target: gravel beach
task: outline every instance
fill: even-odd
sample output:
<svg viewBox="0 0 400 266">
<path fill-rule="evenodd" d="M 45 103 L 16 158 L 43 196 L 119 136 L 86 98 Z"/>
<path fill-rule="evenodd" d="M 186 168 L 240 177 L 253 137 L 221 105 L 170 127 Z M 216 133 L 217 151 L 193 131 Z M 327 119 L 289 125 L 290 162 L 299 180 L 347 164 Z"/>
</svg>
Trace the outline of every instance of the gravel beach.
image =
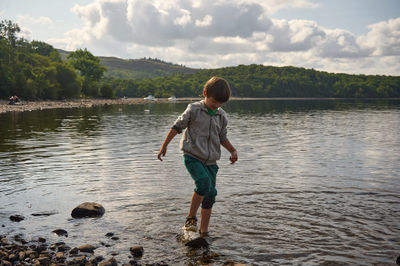
<svg viewBox="0 0 400 266">
<path fill-rule="evenodd" d="M 52 101 L 22 101 L 14 105 L 9 105 L 7 100 L 0 100 L 0 113 L 13 112 L 18 112 L 40 110 L 46 109 L 63 108 L 73 108 L 90 107 L 100 105 L 126 104 L 126 105 L 139 104 L 151 102 L 152 103 L 164 102 L 168 102 L 168 99 L 164 98 L 157 99 L 157 101 L 149 101 L 142 98 L 122 98 L 118 99 L 78 99 L 74 100 Z"/>
</svg>

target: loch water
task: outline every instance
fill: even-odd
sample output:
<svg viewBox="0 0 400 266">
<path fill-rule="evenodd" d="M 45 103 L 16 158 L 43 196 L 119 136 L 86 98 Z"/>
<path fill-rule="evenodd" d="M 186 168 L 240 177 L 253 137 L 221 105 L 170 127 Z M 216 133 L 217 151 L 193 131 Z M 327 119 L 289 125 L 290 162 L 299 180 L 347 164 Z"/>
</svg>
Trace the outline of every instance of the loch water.
<svg viewBox="0 0 400 266">
<path fill-rule="evenodd" d="M 200 264 L 204 253 L 220 255 L 211 259 L 211 265 L 221 265 L 226 259 L 250 265 L 372 265 L 393 265 L 400 254 L 400 100 L 244 100 L 230 102 L 223 107 L 229 116 L 228 137 L 238 150 L 239 160 L 235 165 L 229 165 L 229 153 L 223 150 L 217 181 L 218 194 L 211 221 L 210 232 L 213 242 L 208 250 L 190 250 L 176 240 L 176 235 L 181 231 L 188 209 L 194 185 L 184 166 L 178 136 L 172 142 L 162 163 L 155 158 L 167 132 L 179 114 L 185 109 L 188 102 L 100 106 L 88 108 L 58 109 L 0 114 L 0 234 L 11 236 L 22 233 L 28 239 L 40 236 L 51 242 L 65 241 L 71 247 L 89 244 L 99 247 L 94 252 L 107 258 L 113 251 L 118 262 L 128 263 L 129 247 L 141 244 L 144 248 L 144 255 L 139 262 L 144 264 L 162 262 L 172 265 Z M 85 201 L 101 203 L 107 211 L 103 217 L 95 219 L 73 219 L 70 214 L 73 208 Z M 10 222 L 9 216 L 20 213 L 26 219 L 18 223 Z M 59 228 L 68 230 L 68 237 L 57 237 L 52 231 Z M 111 231 L 120 239 L 112 240 L 104 235 Z M 31 214 L 52 214 L 39 216 Z"/>
</svg>

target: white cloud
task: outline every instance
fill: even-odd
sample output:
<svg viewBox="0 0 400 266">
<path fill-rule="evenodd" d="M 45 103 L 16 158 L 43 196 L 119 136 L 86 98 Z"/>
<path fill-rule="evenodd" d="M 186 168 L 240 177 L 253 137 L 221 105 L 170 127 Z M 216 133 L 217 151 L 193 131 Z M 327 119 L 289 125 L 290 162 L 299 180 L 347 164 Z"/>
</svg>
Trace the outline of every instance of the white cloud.
<svg viewBox="0 0 400 266">
<path fill-rule="evenodd" d="M 195 25 L 198 27 L 206 27 L 211 25 L 212 21 L 212 16 L 208 15 L 207 15 L 201 20 L 197 19 L 195 22 Z"/>
<path fill-rule="evenodd" d="M 355 35 L 347 31 L 343 30 L 326 30 L 326 36 L 322 41 L 321 39 L 320 46 L 316 47 L 317 53 L 319 57 L 336 58 L 348 58 L 365 57 L 370 55 L 371 50 L 361 47 L 358 43 L 357 39 Z"/>
<path fill-rule="evenodd" d="M 400 17 L 395 19 L 391 19 L 387 21 L 384 21 L 374 24 L 368 26 L 369 30 L 366 36 L 361 36 L 358 41 L 363 46 L 369 49 L 374 50 L 372 55 L 379 56 L 400 56 Z"/>
<path fill-rule="evenodd" d="M 54 23 L 53 22 L 50 18 L 43 16 L 38 17 L 26 16 L 19 15 L 18 17 L 17 15 L 17 23 L 19 26 L 21 30 L 18 35 L 21 38 L 23 38 L 29 41 L 33 39 L 33 34 L 31 28 L 32 27 L 36 26 L 45 27 L 53 27 Z"/>
<path fill-rule="evenodd" d="M 25 27 L 22 27 L 21 25 L 20 30 L 21 30 L 18 34 L 17 36 L 20 38 L 21 38 L 25 39 L 29 41 L 33 40 L 33 34 L 31 30 Z"/>
<path fill-rule="evenodd" d="M 28 26 L 34 24 L 40 24 L 46 26 L 48 26 L 53 25 L 53 21 L 49 18 L 44 16 L 38 17 L 38 18 L 30 16 L 23 16 L 19 15 L 21 16 L 17 16 L 17 24 L 23 26 Z"/>
<path fill-rule="evenodd" d="M 190 12 L 187 10 L 182 10 L 182 15 L 181 17 L 177 17 L 174 21 L 174 23 L 175 25 L 184 26 L 188 25 L 191 21 L 191 19 Z"/>
<path fill-rule="evenodd" d="M 270 45 L 272 50 L 277 51 L 305 51 L 310 49 L 315 46 L 326 36 L 326 32 L 313 21 L 301 20 L 273 20 L 273 26 L 269 32 L 272 41 Z"/>
<path fill-rule="evenodd" d="M 85 27 L 67 32 L 64 38 L 48 40 L 54 46 L 70 50 L 86 47 L 90 50 L 102 51 L 102 55 L 112 55 L 126 58 L 155 57 L 193 67 L 218 67 L 230 65 L 258 63 L 278 65 L 292 65 L 337 72 L 383 73 L 399 74 L 399 63 L 393 64 L 400 55 L 400 18 L 369 25 L 369 32 L 362 36 L 357 36 L 350 32 L 339 29 L 327 29 L 310 20 L 278 20 L 269 18 L 268 14 L 283 8 L 316 8 L 315 4 L 306 0 L 217 0 L 152 0 L 96 0 L 92 3 L 84 6 L 76 5 L 72 10 L 85 21 Z"/>
</svg>

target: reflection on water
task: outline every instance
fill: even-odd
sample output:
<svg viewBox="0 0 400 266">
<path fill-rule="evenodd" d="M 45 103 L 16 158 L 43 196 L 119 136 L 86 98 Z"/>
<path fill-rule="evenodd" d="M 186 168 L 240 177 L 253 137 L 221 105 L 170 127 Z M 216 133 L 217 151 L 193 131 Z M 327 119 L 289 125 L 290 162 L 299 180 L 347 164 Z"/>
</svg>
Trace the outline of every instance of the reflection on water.
<svg viewBox="0 0 400 266">
<path fill-rule="evenodd" d="M 400 252 L 400 196 L 398 192 L 400 188 L 400 100 L 362 101 L 302 101 L 287 101 L 232 101 L 224 107 L 229 116 L 229 138 L 239 151 L 239 162 L 233 166 L 228 163 L 228 153 L 223 153 L 217 185 L 219 194 L 210 226 L 213 240 L 211 251 L 221 255 L 213 260 L 217 265 L 228 259 L 249 264 L 378 264 L 393 263 Z M 116 259 L 126 263 L 129 246 L 140 244 L 145 248 L 144 263 L 162 261 L 172 264 L 185 264 L 198 261 L 202 252 L 192 253 L 174 239 L 184 221 L 193 187 L 192 182 L 184 167 L 178 145 L 178 136 L 170 145 L 163 163 L 156 161 L 156 155 L 164 136 L 175 119 L 186 108 L 186 102 L 127 106 L 109 106 L 84 109 L 63 109 L 18 113 L 0 114 L 0 210 L 1 232 L 12 235 L 21 232 L 28 236 L 43 236 L 55 242 L 61 240 L 50 232 L 61 227 L 68 231 L 69 237 L 62 240 L 73 246 L 89 243 L 98 246 L 96 254 L 108 256 L 114 251 L 120 252 Z M 106 208 L 106 214 L 100 219 L 73 220 L 70 216 L 73 207 L 85 201 L 97 201 Z M 13 214 L 22 214 L 27 218 L 20 223 L 11 223 L 7 218 Z M 120 239 L 114 242 L 104 236 L 108 232 L 114 232 Z M 30 216 L 41 212 L 54 212 L 51 216 Z M 105 248 L 100 242 L 110 244 L 111 248 Z"/>
</svg>

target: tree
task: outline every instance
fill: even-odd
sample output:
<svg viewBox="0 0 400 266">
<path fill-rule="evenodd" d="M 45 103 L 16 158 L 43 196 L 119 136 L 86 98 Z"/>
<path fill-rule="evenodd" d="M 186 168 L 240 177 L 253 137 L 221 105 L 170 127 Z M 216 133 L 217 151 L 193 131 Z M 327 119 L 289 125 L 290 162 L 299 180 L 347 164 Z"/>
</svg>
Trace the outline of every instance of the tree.
<svg viewBox="0 0 400 266">
<path fill-rule="evenodd" d="M 44 42 L 38 41 L 32 41 L 30 44 L 30 46 L 33 51 L 34 52 L 43 56 L 49 57 L 51 61 L 61 62 L 61 56 L 57 50 L 51 45 L 48 44 Z"/>
<path fill-rule="evenodd" d="M 78 70 L 83 82 L 82 87 L 82 92 L 87 96 L 97 96 L 98 94 L 97 82 L 101 79 L 106 69 L 104 66 L 100 65 L 100 59 L 94 56 L 85 48 L 84 50 L 80 49 L 73 52 L 68 55 L 69 62 L 74 68 Z"/>
<path fill-rule="evenodd" d="M 7 40 L 12 47 L 15 48 L 16 44 L 17 38 L 16 34 L 20 32 L 20 29 L 18 25 L 9 20 L 2 20 L 0 23 L 0 40 L 4 39 Z"/>
<path fill-rule="evenodd" d="M 107 84 L 103 84 L 105 85 L 102 85 L 100 89 L 100 93 L 103 98 L 113 98 L 114 94 L 113 90 L 111 86 Z"/>
</svg>

